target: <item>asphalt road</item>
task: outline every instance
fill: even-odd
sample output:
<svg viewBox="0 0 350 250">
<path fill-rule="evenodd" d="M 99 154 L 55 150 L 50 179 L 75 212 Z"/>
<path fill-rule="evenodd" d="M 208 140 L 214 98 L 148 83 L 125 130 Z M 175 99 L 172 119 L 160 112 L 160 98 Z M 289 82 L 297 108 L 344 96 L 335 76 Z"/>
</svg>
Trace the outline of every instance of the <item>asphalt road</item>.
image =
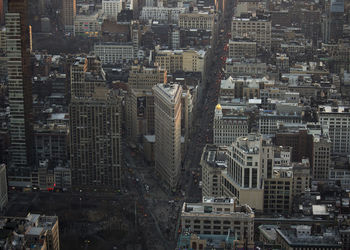
<svg viewBox="0 0 350 250">
<path fill-rule="evenodd" d="M 199 105 L 200 109 L 198 109 L 195 124 L 195 131 L 189 144 L 185 160 L 185 171 L 181 184 L 182 189 L 186 190 L 185 200 L 189 202 L 198 202 L 202 200 L 201 191 L 199 188 L 199 182 L 201 179 L 201 175 L 200 160 L 205 144 L 213 142 L 213 117 L 216 104 L 217 106 L 220 87 L 220 82 L 224 75 L 222 69 L 225 65 L 225 54 L 224 47 L 228 40 L 226 36 L 228 30 L 226 27 L 222 39 L 218 39 L 218 43 L 214 50 L 214 51 L 211 63 L 211 71 L 208 75 L 208 79 L 204 93 L 205 98 L 202 98 L 203 102 Z M 194 179 L 193 172 L 196 177 Z"/>
</svg>

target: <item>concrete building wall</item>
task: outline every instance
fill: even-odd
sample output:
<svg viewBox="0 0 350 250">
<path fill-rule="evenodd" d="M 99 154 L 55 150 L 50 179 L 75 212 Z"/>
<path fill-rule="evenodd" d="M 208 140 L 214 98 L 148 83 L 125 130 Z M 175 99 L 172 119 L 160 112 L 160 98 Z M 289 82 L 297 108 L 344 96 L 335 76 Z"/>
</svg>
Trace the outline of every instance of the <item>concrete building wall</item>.
<svg viewBox="0 0 350 250">
<path fill-rule="evenodd" d="M 179 15 L 179 20 L 178 24 L 180 28 L 191 29 L 208 30 L 212 30 L 214 27 L 214 23 L 215 15 L 207 13 L 185 13 Z"/>
<path fill-rule="evenodd" d="M 4 209 L 8 202 L 8 188 L 7 177 L 6 166 L 5 164 L 1 164 L 0 167 L 0 211 L 2 211 Z"/>
<path fill-rule="evenodd" d="M 155 146 L 155 168 L 156 172 L 169 190 L 176 190 L 179 179 L 181 168 L 181 104 L 182 88 L 177 84 L 170 85 L 158 84 L 153 87 L 154 96 L 155 118 L 155 133 L 156 137 Z"/>
<path fill-rule="evenodd" d="M 231 35 L 233 40 L 235 37 L 247 37 L 255 41 L 260 45 L 266 47 L 264 48 L 270 49 L 271 47 L 271 21 L 261 20 L 250 19 L 240 18 L 233 18 L 232 22 L 231 31 Z"/>
</svg>

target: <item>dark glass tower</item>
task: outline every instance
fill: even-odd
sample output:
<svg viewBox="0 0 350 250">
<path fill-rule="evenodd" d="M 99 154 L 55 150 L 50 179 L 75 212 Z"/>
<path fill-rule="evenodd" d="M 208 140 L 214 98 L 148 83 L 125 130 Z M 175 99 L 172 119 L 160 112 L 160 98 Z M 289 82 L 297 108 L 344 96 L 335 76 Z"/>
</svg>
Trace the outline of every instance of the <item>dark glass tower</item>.
<svg viewBox="0 0 350 250">
<path fill-rule="evenodd" d="M 15 175 L 28 175 L 32 165 L 32 140 L 32 89 L 30 63 L 30 44 L 29 27 L 27 21 L 27 17 L 28 7 L 27 0 L 8 0 L 8 13 L 6 13 L 6 39 L 7 47 L 6 51 L 8 62 L 8 84 L 9 94 L 10 116 L 10 129 L 11 143 L 10 152 L 11 168 L 16 170 Z"/>
</svg>

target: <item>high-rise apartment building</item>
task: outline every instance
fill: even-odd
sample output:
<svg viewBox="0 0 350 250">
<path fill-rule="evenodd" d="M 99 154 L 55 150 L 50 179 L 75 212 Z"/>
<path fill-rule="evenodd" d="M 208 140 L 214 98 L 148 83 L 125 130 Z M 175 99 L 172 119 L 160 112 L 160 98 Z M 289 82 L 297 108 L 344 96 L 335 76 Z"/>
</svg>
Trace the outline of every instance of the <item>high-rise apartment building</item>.
<svg viewBox="0 0 350 250">
<path fill-rule="evenodd" d="M 181 107 L 182 87 L 177 84 L 158 84 L 153 87 L 155 112 L 155 168 L 156 172 L 169 190 L 176 190 L 176 189 L 180 175 L 181 167 Z"/>
<path fill-rule="evenodd" d="M 82 187 L 120 188 L 121 184 L 121 105 L 119 97 L 111 90 L 106 87 L 105 76 L 100 62 L 95 57 L 90 57 L 86 59 L 77 58 L 77 62 L 71 66 L 71 78 L 72 94 L 71 103 L 69 108 L 70 120 L 70 155 L 72 174 L 72 185 Z M 79 69 L 85 69 L 85 71 L 79 72 Z M 86 61 L 83 65 L 81 61 Z"/>
<path fill-rule="evenodd" d="M 112 18 L 116 20 L 117 18 L 118 13 L 121 12 L 122 8 L 122 0 L 102 0 L 102 7 L 104 14 L 107 18 Z"/>
<path fill-rule="evenodd" d="M 30 175 L 26 171 L 31 168 L 32 160 L 32 111 L 32 86 L 30 74 L 30 50 L 29 27 L 27 21 L 27 10 L 28 12 L 27 0 L 8 0 L 8 12 L 6 15 L 6 51 L 8 62 L 8 88 L 9 92 L 10 118 L 10 126 L 11 146 L 10 150 L 11 156 L 11 167 L 14 166 L 16 170 L 21 171 L 14 174 L 16 175 Z M 25 172 L 20 170 L 26 170 Z"/>
<path fill-rule="evenodd" d="M 72 32 L 74 28 L 74 21 L 76 14 L 76 0 L 62 0 L 62 19 L 64 27 L 67 32 Z"/>
</svg>

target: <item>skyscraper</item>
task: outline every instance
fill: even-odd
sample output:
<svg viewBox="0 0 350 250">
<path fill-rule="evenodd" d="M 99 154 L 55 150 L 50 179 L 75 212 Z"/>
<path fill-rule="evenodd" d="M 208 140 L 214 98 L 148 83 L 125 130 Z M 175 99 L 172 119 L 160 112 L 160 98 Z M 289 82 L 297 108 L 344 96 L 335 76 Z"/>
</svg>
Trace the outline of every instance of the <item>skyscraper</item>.
<svg viewBox="0 0 350 250">
<path fill-rule="evenodd" d="M 0 0 L 0 25 L 3 25 L 4 23 L 4 14 L 5 13 L 4 6 L 4 1 L 2 0 Z"/>
<path fill-rule="evenodd" d="M 327 43 L 332 42 L 336 42 L 341 38 L 342 38 L 343 33 L 344 15 L 344 0 L 331 0 L 330 3 L 329 7 L 326 11 L 325 15 L 323 15 L 322 20 L 322 26 L 323 42 Z"/>
<path fill-rule="evenodd" d="M 10 116 L 10 126 L 11 146 L 10 150 L 11 156 L 11 166 L 15 166 L 15 170 L 26 170 L 30 169 L 32 161 L 32 87 L 30 73 L 30 50 L 29 27 L 27 23 L 27 0 L 8 0 L 8 12 L 6 15 L 6 52 L 8 60 L 8 84 L 9 94 Z M 22 171 L 16 174 L 26 174 Z"/>
<path fill-rule="evenodd" d="M 63 0 L 62 3 L 62 19 L 65 30 L 65 31 L 69 32 L 73 32 L 74 23 L 74 19 L 76 15 L 76 0 Z"/>
<path fill-rule="evenodd" d="M 100 61 L 93 57 L 84 58 L 80 56 L 71 68 L 71 90 L 72 96 L 69 109 L 70 119 L 70 155 L 72 174 L 72 185 L 76 187 L 113 188 L 120 188 L 121 184 L 121 105 L 119 97 L 112 91 L 107 88 L 105 80 L 105 75 L 101 66 Z"/>
<path fill-rule="evenodd" d="M 157 174 L 158 174 L 165 185 L 170 190 L 175 191 L 178 183 L 181 169 L 181 105 L 182 87 L 177 84 L 158 84 L 153 87 L 154 96 L 155 118 L 155 169 Z"/>
<path fill-rule="evenodd" d="M 126 132 L 131 141 L 135 142 L 140 141 L 143 135 L 150 134 L 154 134 L 154 97 L 152 91 L 153 86 L 159 83 L 166 83 L 167 79 L 166 71 L 157 66 L 153 67 L 132 66 L 129 75 L 128 83 L 129 85 L 128 95 L 126 97 Z"/>
</svg>

